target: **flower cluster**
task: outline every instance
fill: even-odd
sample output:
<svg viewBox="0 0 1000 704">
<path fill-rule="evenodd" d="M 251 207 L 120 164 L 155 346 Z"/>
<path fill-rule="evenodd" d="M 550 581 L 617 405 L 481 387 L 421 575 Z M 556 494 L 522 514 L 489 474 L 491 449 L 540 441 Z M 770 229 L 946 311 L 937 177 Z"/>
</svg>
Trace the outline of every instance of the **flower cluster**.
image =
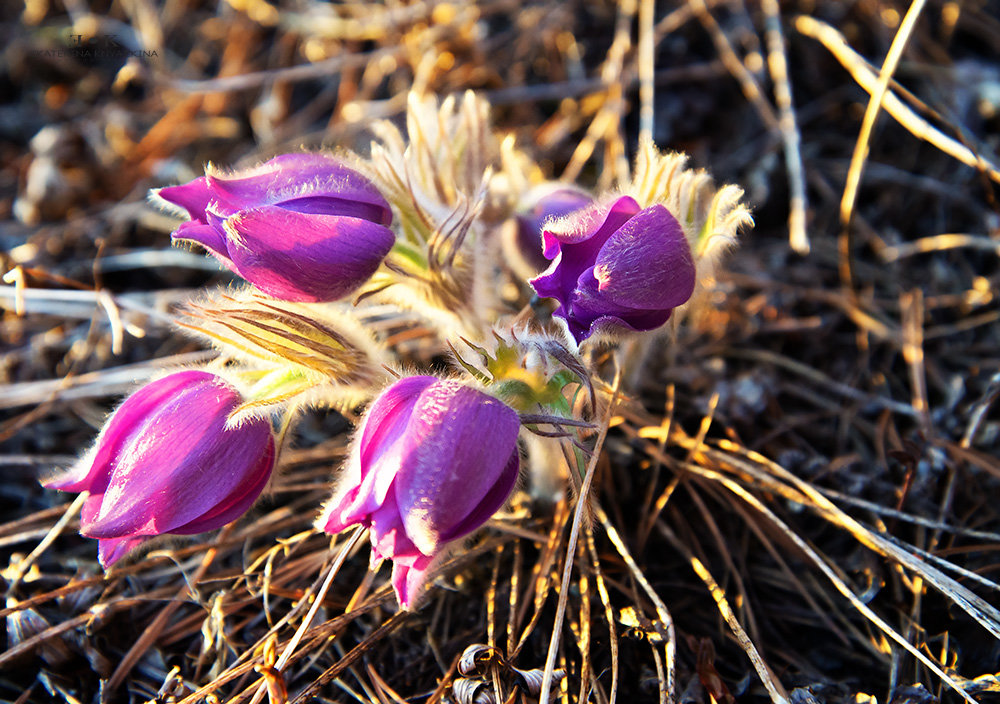
<svg viewBox="0 0 1000 704">
<path fill-rule="evenodd" d="M 75 467 L 46 485 L 64 491 L 85 492 L 79 532 L 98 541 L 98 559 L 106 568 L 160 534 L 188 535 L 217 529 L 243 516 L 263 493 L 280 458 L 281 442 L 304 407 L 324 407 L 350 411 L 367 404 L 333 493 L 316 525 L 332 535 L 354 526 L 368 530 L 373 560 L 392 559 L 392 585 L 403 608 L 414 608 L 432 571 L 452 545 L 480 529 L 511 498 L 526 458 L 535 485 L 537 468 L 575 455 L 550 451 L 566 438 L 579 447 L 601 389 L 588 350 L 661 327 L 710 281 L 720 243 L 730 243 L 749 217 L 736 186 L 715 191 L 707 174 L 685 170 L 682 156 L 664 155 L 643 143 L 632 183 L 622 183 L 615 194 L 594 195 L 571 184 L 544 182 L 528 156 L 488 128 L 488 104 L 470 95 L 440 104 L 410 96 L 406 135 L 389 122 L 378 123 L 370 157 L 309 153 L 283 154 L 252 168 L 227 172 L 210 165 L 200 179 L 156 190 L 155 199 L 186 218 L 172 234 L 175 241 L 198 244 L 246 284 L 191 301 L 181 325 L 217 346 L 223 355 L 211 367 L 170 373 L 133 393 L 110 417 L 91 452 Z M 429 366 L 408 377 L 394 370 L 419 364 L 403 336 L 385 334 L 403 316 L 436 359 L 450 347 L 454 354 L 452 374 L 431 375 Z M 481 357 L 481 367 L 469 363 L 455 350 L 460 341 Z"/>
</svg>

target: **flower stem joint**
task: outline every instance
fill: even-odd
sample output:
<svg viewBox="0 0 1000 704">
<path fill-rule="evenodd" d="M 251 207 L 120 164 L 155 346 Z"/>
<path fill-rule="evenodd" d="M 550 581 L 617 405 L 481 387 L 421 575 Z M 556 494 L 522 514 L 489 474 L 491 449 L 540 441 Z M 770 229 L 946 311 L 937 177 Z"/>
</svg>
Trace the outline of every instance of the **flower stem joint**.
<svg viewBox="0 0 1000 704">
<path fill-rule="evenodd" d="M 516 484 L 519 470 L 518 434 L 520 422 L 516 412 L 495 398 L 462 383 L 429 376 L 410 376 L 394 383 L 371 404 L 359 428 L 340 485 L 321 516 L 317 526 L 333 535 L 355 524 L 370 528 L 373 559 L 390 558 L 393 562 L 392 583 L 402 608 L 410 608 L 418 597 L 434 559 L 443 554 L 446 544 L 478 530 L 506 501 Z"/>
</svg>

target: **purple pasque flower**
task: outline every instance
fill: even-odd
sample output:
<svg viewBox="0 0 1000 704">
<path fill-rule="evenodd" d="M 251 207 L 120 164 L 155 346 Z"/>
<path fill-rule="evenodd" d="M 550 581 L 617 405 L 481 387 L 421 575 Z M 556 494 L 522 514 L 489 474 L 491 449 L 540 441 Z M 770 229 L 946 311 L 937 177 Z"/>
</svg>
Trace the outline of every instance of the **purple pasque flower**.
<svg viewBox="0 0 1000 704">
<path fill-rule="evenodd" d="M 317 525 L 333 535 L 357 523 L 371 529 L 372 559 L 390 558 L 393 562 L 392 583 L 401 607 L 409 608 L 419 594 L 431 564 L 447 543 L 475 531 L 503 505 L 514 488 L 519 472 L 518 434 L 520 422 L 516 412 L 497 399 L 460 382 L 428 376 L 412 376 L 394 383 L 371 404 L 358 430 L 339 490 L 327 505 Z"/>
<path fill-rule="evenodd" d="M 524 198 L 525 209 L 517 215 L 518 237 L 519 248 L 525 258 L 536 272 L 546 269 L 547 261 L 543 255 L 541 246 L 543 229 L 548 221 L 563 217 L 579 210 L 592 203 L 593 199 L 588 194 L 563 184 L 553 183 L 546 183 L 531 190 Z"/>
<path fill-rule="evenodd" d="M 280 155 L 254 168 L 223 175 L 209 165 L 206 175 L 184 185 L 162 188 L 154 192 L 162 199 L 185 210 L 191 219 L 180 225 L 171 237 L 200 243 L 224 265 L 267 294 L 282 300 L 308 302 L 336 300 L 354 291 L 374 273 L 395 242 L 394 234 L 388 227 L 392 219 L 390 206 L 370 180 L 332 156 L 316 153 Z"/>
<path fill-rule="evenodd" d="M 163 534 L 195 534 L 219 528 L 246 513 L 268 483 L 275 461 L 275 445 L 269 420 L 256 419 L 234 428 L 226 428 L 227 417 L 243 402 L 239 393 L 223 379 L 206 371 L 189 370 L 171 374 L 139 389 L 116 410 L 102 431 L 92 452 L 67 473 L 44 482 L 49 488 L 90 494 L 82 506 L 80 534 L 99 539 L 99 560 L 105 568 L 151 537 Z"/>
<path fill-rule="evenodd" d="M 674 308 L 690 299 L 695 283 L 695 267 L 687 239 L 677 219 L 661 204 L 642 209 L 629 195 L 614 200 L 596 203 L 564 219 L 549 223 L 543 233 L 543 255 L 552 262 L 546 272 L 529 281 L 539 296 L 555 298 L 560 304 L 554 314 L 566 320 L 570 332 L 578 344 L 595 333 L 651 330 L 665 323 Z"/>
</svg>

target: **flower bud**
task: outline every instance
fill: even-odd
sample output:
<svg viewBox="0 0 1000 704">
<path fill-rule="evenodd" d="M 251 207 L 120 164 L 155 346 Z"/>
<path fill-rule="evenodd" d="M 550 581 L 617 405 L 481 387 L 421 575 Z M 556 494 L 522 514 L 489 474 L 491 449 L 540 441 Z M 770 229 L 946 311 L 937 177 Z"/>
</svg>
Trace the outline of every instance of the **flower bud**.
<svg viewBox="0 0 1000 704">
<path fill-rule="evenodd" d="M 281 155 L 255 168 L 224 175 L 209 165 L 205 176 L 184 185 L 158 189 L 157 197 L 186 211 L 191 220 L 181 224 L 171 237 L 200 243 L 224 265 L 267 294 L 282 300 L 309 302 L 334 300 L 349 294 L 370 278 L 396 241 L 388 226 L 392 219 L 390 206 L 370 180 L 329 155 L 314 153 Z"/>
<path fill-rule="evenodd" d="M 449 542 L 475 531 L 504 504 L 514 487 L 520 469 L 517 441 L 520 417 L 501 401 L 462 383 L 429 376 L 414 376 L 397 381 L 373 402 L 361 423 L 345 468 L 341 486 L 324 511 L 317 525 L 333 535 L 357 523 L 371 529 L 373 558 L 394 560 L 392 582 L 401 606 L 408 609 L 418 595 L 431 564 Z"/>
<path fill-rule="evenodd" d="M 245 513 L 265 488 L 275 463 L 275 446 L 269 421 L 256 419 L 234 428 L 226 428 L 227 417 L 241 402 L 240 394 L 220 377 L 205 371 L 190 370 L 175 373 L 146 385 L 127 399 L 105 425 L 92 452 L 66 474 L 47 481 L 46 486 L 64 491 L 89 492 L 81 513 L 81 535 L 99 539 L 99 559 L 105 568 L 151 537 L 163 534 L 194 534 L 219 528 Z"/>
<path fill-rule="evenodd" d="M 540 296 L 555 298 L 560 304 L 554 314 L 567 322 L 570 333 L 579 344 L 595 333 L 652 330 L 665 323 L 674 308 L 686 302 L 694 290 L 695 269 L 688 241 L 677 219 L 661 204 L 642 209 L 632 197 L 622 196 L 612 201 L 596 203 L 566 218 L 549 223 L 543 234 L 543 255 L 552 262 L 544 273 L 529 282 Z"/>
</svg>

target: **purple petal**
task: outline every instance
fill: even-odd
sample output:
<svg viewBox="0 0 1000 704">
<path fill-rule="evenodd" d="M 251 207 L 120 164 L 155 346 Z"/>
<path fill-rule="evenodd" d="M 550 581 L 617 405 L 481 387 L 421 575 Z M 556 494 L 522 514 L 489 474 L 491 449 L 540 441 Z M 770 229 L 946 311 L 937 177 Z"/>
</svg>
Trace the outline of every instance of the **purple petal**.
<svg viewBox="0 0 1000 704">
<path fill-rule="evenodd" d="M 200 245 L 228 268 L 232 269 L 232 263 L 229 257 L 224 231 L 212 225 L 189 221 L 180 225 L 171 235 L 172 240 L 192 241 Z M 207 217 L 212 218 L 211 213 Z"/>
<path fill-rule="evenodd" d="M 274 466 L 275 456 L 275 447 L 273 437 L 268 434 L 268 444 L 255 467 L 250 471 L 247 483 L 237 485 L 227 498 L 198 518 L 184 525 L 171 529 L 171 533 L 185 535 L 195 534 L 217 529 L 237 519 L 247 512 L 261 494 L 269 480 Z"/>
<path fill-rule="evenodd" d="M 369 466 L 380 458 L 379 452 L 382 447 L 395 442 L 405 429 L 419 397 L 429 387 L 439 381 L 435 376 L 418 375 L 406 377 L 395 382 L 388 388 L 372 403 L 359 432 L 359 447 L 362 464 Z"/>
<path fill-rule="evenodd" d="M 200 518 L 231 497 L 240 486 L 246 489 L 258 482 L 259 477 L 252 474 L 272 443 L 270 423 L 260 420 L 227 430 L 225 422 L 240 400 L 238 393 L 213 374 L 199 372 L 208 378 L 184 388 L 171 398 L 161 402 L 156 410 L 126 442 L 118 456 L 97 517 L 84 534 L 90 537 L 105 538 L 132 537 L 165 533 L 184 526 Z"/>
<path fill-rule="evenodd" d="M 98 515 L 103 498 L 103 491 L 100 493 L 91 493 L 84 502 L 81 511 L 80 526 L 81 524 L 81 534 L 85 533 L 91 524 L 92 525 Z"/>
<path fill-rule="evenodd" d="M 550 228 L 543 231 L 543 252 L 545 257 L 553 260 L 548 269 L 539 276 L 529 282 L 540 296 L 554 298 L 565 304 L 582 273 L 592 266 L 602 247 L 615 232 L 641 209 L 632 197 L 623 196 L 610 203 L 597 203 L 578 212 L 573 216 L 550 224 Z"/>
<path fill-rule="evenodd" d="M 520 422 L 516 412 L 498 400 L 459 382 L 439 381 L 422 393 L 413 411 L 407 432 L 411 449 L 404 457 L 396 477 L 395 492 L 407 534 L 423 554 L 430 556 L 437 552 L 450 534 L 462 528 L 470 529 L 466 522 L 498 483 L 508 482 L 505 472 L 509 466 L 512 451 L 516 446 Z"/>
<path fill-rule="evenodd" d="M 433 558 L 421 555 L 393 560 L 393 568 L 391 582 L 401 608 L 409 610 L 423 591 L 423 587 L 433 562 Z"/>
<path fill-rule="evenodd" d="M 480 502 L 465 519 L 442 536 L 443 540 L 447 542 L 460 538 L 476 530 L 492 517 L 506 502 L 515 486 L 519 475 L 519 453 L 516 446 L 510 458 L 499 478 Z"/>
<path fill-rule="evenodd" d="M 325 532 L 331 535 L 336 535 L 350 526 L 362 523 L 366 517 L 363 512 L 355 510 L 359 489 L 355 487 L 334 496 L 325 506 L 317 524 Z"/>
<path fill-rule="evenodd" d="M 598 248 L 619 227 L 641 210 L 638 204 L 631 196 L 621 196 L 610 202 L 606 200 L 595 202 L 588 207 L 580 209 L 574 216 L 550 222 L 543 232 L 544 252 L 546 258 L 552 258 L 562 245 L 577 245 L 596 239 Z"/>
<path fill-rule="evenodd" d="M 660 311 L 621 311 L 616 315 L 601 315 L 585 319 L 571 318 L 567 320 L 570 331 L 578 345 L 594 334 L 618 334 L 626 332 L 636 332 L 652 330 L 662 326 L 670 317 L 672 313 L 671 309 Z"/>
<path fill-rule="evenodd" d="M 378 224 L 387 225 L 391 223 L 391 211 L 372 204 L 368 202 L 342 197 L 324 195 L 322 196 L 310 196 L 283 201 L 276 204 L 285 209 L 307 214 L 320 214 L 359 218 Z"/>
<path fill-rule="evenodd" d="M 361 174 L 333 157 L 318 153 L 283 154 L 253 168 L 226 175 L 210 171 L 206 176 L 218 213 L 227 217 L 239 211 L 263 206 L 279 204 L 303 212 L 356 216 L 378 224 L 389 225 L 392 217 L 389 205 L 374 185 Z M 305 203 L 311 198 L 327 198 L 327 202 Z"/>
<path fill-rule="evenodd" d="M 205 222 L 204 213 L 212 199 L 206 177 L 200 177 L 190 182 L 182 185 L 161 188 L 153 191 L 158 197 L 174 205 L 186 210 L 191 220 Z"/>
<path fill-rule="evenodd" d="M 355 218 L 326 215 L 309 215 L 270 206 L 239 213 L 227 221 L 228 252 L 239 274 L 262 291 L 279 299 L 294 301 L 332 301 L 350 293 L 370 278 L 395 242 L 392 231 L 381 225 Z"/>
<path fill-rule="evenodd" d="M 98 540 L 98 558 L 101 565 L 105 569 L 125 556 L 130 552 L 148 540 L 147 538 L 110 538 Z"/>
<path fill-rule="evenodd" d="M 99 435 L 95 445 L 96 451 L 89 462 L 83 460 L 65 474 L 43 481 L 45 487 L 72 492 L 90 491 L 92 495 L 101 495 L 106 489 L 111 476 L 113 463 L 120 454 L 124 445 L 139 432 L 144 422 L 162 404 L 191 384 L 215 376 L 205 372 L 195 371 L 184 371 L 167 376 L 144 386 L 131 395 L 114 413 Z"/>
<path fill-rule="evenodd" d="M 633 309 L 652 310 L 671 309 L 685 303 L 690 297 L 695 287 L 695 269 L 689 245 L 680 224 L 666 208 L 660 205 L 655 205 L 638 213 L 616 231 L 602 247 L 596 259 L 593 275 L 597 280 L 599 293 L 610 302 Z"/>
<path fill-rule="evenodd" d="M 539 271 L 546 269 L 546 259 L 542 252 L 542 232 L 550 221 L 563 217 L 579 210 L 592 203 L 592 198 L 584 193 L 567 187 L 555 187 L 555 184 L 546 184 L 544 190 L 528 194 L 526 201 L 535 203 L 529 210 L 517 216 L 518 234 L 518 243 L 527 260 Z"/>
<path fill-rule="evenodd" d="M 653 330 L 665 324 L 672 314 L 673 309 L 666 310 L 640 311 L 623 312 L 618 316 L 605 316 L 597 318 L 591 325 L 590 333 L 605 332 L 616 332 L 631 331 L 635 332 Z"/>
<path fill-rule="evenodd" d="M 372 403 L 359 428 L 341 479 L 342 493 L 331 500 L 319 522 L 324 531 L 334 535 L 351 525 L 365 522 L 370 514 L 385 500 L 399 464 L 399 449 L 395 449 L 404 432 L 418 394 L 438 379 L 430 376 L 412 376 L 397 381 Z"/>
<path fill-rule="evenodd" d="M 539 297 L 554 298 L 561 301 L 568 297 L 567 288 L 569 284 L 569 278 L 565 276 L 560 267 L 562 260 L 562 252 L 557 252 L 554 259 L 546 270 L 538 276 L 528 281 Z"/>
<path fill-rule="evenodd" d="M 581 276 L 581 284 L 572 294 L 569 305 L 558 309 L 554 314 L 565 319 L 571 333 L 578 344 L 594 334 L 600 332 L 607 333 L 650 330 L 661 326 L 670 316 L 672 308 L 667 307 L 660 310 L 645 310 L 632 308 L 614 303 L 599 290 L 599 281 L 589 272 Z"/>
<path fill-rule="evenodd" d="M 419 551 L 406 533 L 405 528 L 394 493 L 390 492 L 382 506 L 378 507 L 370 516 L 371 533 L 370 537 L 373 550 L 380 558 L 400 559 L 406 556 L 420 555 Z"/>
</svg>

